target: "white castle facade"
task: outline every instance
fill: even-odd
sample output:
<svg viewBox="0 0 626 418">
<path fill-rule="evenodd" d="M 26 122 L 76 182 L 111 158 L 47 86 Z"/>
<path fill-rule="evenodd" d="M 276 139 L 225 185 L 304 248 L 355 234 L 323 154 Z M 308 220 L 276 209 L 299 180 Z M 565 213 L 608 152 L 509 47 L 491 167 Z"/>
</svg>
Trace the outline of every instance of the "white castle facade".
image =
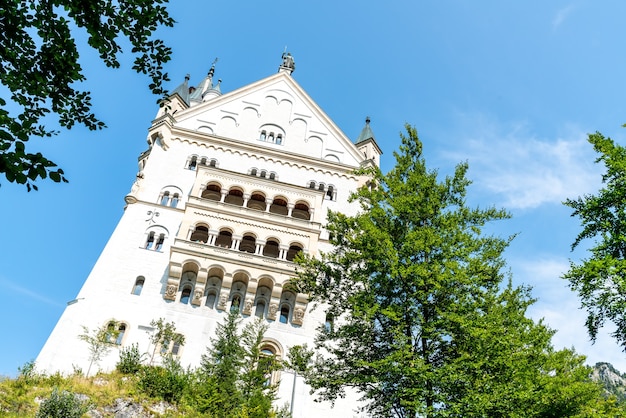
<svg viewBox="0 0 626 418">
<path fill-rule="evenodd" d="M 347 137 L 292 78 L 293 58 L 285 54 L 278 73 L 224 95 L 213 79 L 215 66 L 196 88 L 189 88 L 186 81 L 171 94 L 169 106 L 160 109 L 148 132 L 148 149 L 140 155 L 138 176 L 125 200 L 127 206 L 116 228 L 75 300 L 69 303 L 35 362 L 39 371 L 71 373 L 76 366 L 85 370 L 89 362 L 88 344 L 77 340 L 85 325 L 93 330 L 114 320 L 120 323 L 119 347 L 137 344 L 142 352 L 150 352 L 151 321 L 160 318 L 171 321 L 186 340 L 184 346 L 167 347 L 185 365 L 197 366 L 219 323 L 230 309 L 239 309 L 247 322 L 261 316 L 269 325 L 263 349 L 283 359 L 290 346 L 305 344 L 312 348 L 316 331 L 327 321 L 323 308 L 312 309 L 305 294 L 296 293 L 288 286 L 295 273 L 294 256 L 300 251 L 313 255 L 330 248 L 325 223 L 328 209 L 352 214 L 359 208 L 347 200 L 350 193 L 368 180 L 353 174 L 354 168 L 379 164 L 381 152 L 369 128 L 369 121 L 354 143 Z M 357 397 L 338 401 L 333 409 L 328 403 L 315 403 L 301 377 L 296 377 L 294 405 L 294 417 L 354 417 Z M 295 376 L 285 370 L 279 375 L 278 405 L 291 401 Z M 119 357 L 115 349 L 98 365 L 101 370 L 112 370 Z"/>
</svg>

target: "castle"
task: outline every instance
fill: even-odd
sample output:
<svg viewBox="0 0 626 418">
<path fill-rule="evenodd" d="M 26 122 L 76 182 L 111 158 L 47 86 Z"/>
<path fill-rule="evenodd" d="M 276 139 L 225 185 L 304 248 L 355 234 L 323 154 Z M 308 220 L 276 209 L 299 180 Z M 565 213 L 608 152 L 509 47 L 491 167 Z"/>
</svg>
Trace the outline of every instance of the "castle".
<svg viewBox="0 0 626 418">
<path fill-rule="evenodd" d="M 357 167 L 379 165 L 381 152 L 367 121 L 359 137 L 351 141 L 292 78 L 295 62 L 290 54 L 284 54 L 277 73 L 228 93 L 221 93 L 220 81 L 215 82 L 215 62 L 206 76 L 196 87 L 189 87 L 188 78 L 170 94 L 167 105 L 160 108 L 147 133 L 148 149 L 139 156 L 139 172 L 125 200 L 126 206 L 121 219 L 76 298 L 66 308 L 35 362 L 39 370 L 68 372 L 88 364 L 88 345 L 76 339 L 86 325 L 92 330 L 117 320 L 119 348 L 135 344 L 144 352 L 152 351 L 149 338 L 154 329 L 150 321 L 160 318 L 175 323 L 177 331 L 185 337 L 185 344 L 160 348 L 179 358 L 183 365 L 197 366 L 218 324 L 230 309 L 239 309 L 245 322 L 259 316 L 269 324 L 262 350 L 283 359 L 289 347 L 305 343 L 312 347 L 316 330 L 330 321 L 322 308 L 312 309 L 305 294 L 295 292 L 288 284 L 295 274 L 294 258 L 298 252 L 314 255 L 330 249 L 325 224 L 328 209 L 353 214 L 359 206 L 348 202 L 349 194 L 368 180 L 353 173 Z M 348 417 L 354 414 L 356 396 L 338 401 L 334 408 L 325 403 L 315 403 L 301 377 L 283 371 L 277 378 L 279 403 L 291 401 L 295 383 L 294 416 Z M 104 370 L 113 369 L 119 357 L 114 349 L 98 366 Z"/>
</svg>

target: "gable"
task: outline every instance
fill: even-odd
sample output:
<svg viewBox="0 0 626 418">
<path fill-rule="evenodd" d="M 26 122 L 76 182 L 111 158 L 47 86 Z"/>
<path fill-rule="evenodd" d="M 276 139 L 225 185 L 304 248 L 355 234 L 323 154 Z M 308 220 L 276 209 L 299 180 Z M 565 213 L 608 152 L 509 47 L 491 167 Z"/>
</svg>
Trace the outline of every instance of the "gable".
<svg viewBox="0 0 626 418">
<path fill-rule="evenodd" d="M 190 130 L 251 143 L 258 147 L 266 147 L 272 149 L 354 166 L 358 166 L 364 158 L 352 142 L 288 74 L 278 73 L 257 82 L 179 112 L 175 116 L 175 126 Z"/>
</svg>

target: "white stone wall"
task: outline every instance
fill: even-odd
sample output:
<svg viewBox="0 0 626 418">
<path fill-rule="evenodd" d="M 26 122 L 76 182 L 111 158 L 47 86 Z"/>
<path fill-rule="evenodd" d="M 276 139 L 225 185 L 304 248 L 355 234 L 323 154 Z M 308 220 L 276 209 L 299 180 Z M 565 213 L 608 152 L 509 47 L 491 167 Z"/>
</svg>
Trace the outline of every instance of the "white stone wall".
<svg viewBox="0 0 626 418">
<path fill-rule="evenodd" d="M 189 230 L 202 219 L 216 229 L 227 224 L 237 233 L 255 232 L 259 239 L 269 234 L 278 237 L 282 243 L 301 242 L 306 252 L 315 255 L 319 250 L 328 249 L 327 234 L 323 227 L 328 209 L 353 214 L 359 207 L 347 202 L 348 194 L 365 181 L 350 172 L 360 164 L 360 153 L 295 83 L 288 75 L 282 73 L 186 110 L 178 110 L 175 119 L 166 116 L 156 121 L 148 136 L 151 148 L 140 163 L 143 167 L 127 198 L 128 204 L 120 221 L 74 303 L 67 307 L 37 359 L 38 370 L 70 372 L 76 367 L 86 371 L 89 364 L 87 343 L 77 340 L 83 325 L 95 329 L 114 319 L 128 325 L 121 346 L 137 343 L 142 352 L 153 353 L 149 341 L 151 321 L 161 317 L 176 323 L 177 331 L 185 336 L 186 342 L 180 353 L 180 360 L 183 365 L 197 366 L 218 324 L 227 312 L 205 306 L 206 292 L 198 305 L 180 303 L 180 288 L 173 301 L 164 298 L 168 283 L 179 283 L 184 263 L 193 262 L 199 266 L 199 277 L 211 269 L 222 269 L 227 275 L 238 274 L 247 276 L 249 290 L 255 290 L 261 277 L 270 277 L 275 283 L 272 295 L 280 298 L 280 291 L 293 275 L 293 263 L 189 242 Z M 312 220 L 306 221 L 201 199 L 202 191 L 210 181 L 216 181 L 225 189 L 238 185 L 247 193 L 261 191 L 269 198 L 282 195 L 289 203 L 306 202 L 313 211 Z M 299 304 L 307 307 L 302 325 L 272 321 L 265 337 L 278 343 L 283 357 L 291 346 L 301 344 L 313 346 L 316 330 L 325 320 L 324 308 L 312 309 L 312 304 L 304 305 L 305 295 L 298 295 Z M 357 416 L 352 412 L 357 404 L 354 396 L 339 402 L 331 411 L 328 404 L 315 403 L 302 379 L 298 377 L 294 407 L 295 417 L 334 416 L 340 417 Z M 293 373 L 281 372 L 278 405 L 291 400 Z M 280 127 L 284 142 L 280 145 L 259 140 L 259 129 L 272 126 L 277 133 Z M 179 201 L 175 208 L 159 204 L 163 190 L 180 191 Z M 92 366 L 92 371 L 113 369 L 118 359 L 118 350 L 114 349 L 100 364 Z M 150 231 L 165 235 L 164 245 L 158 250 L 144 248 Z M 196 156 L 198 164 L 204 158 L 217 160 L 216 167 L 188 169 L 191 156 Z M 276 180 L 261 179 L 249 175 L 251 168 L 275 173 Z M 317 188 L 320 183 L 333 186 L 335 200 L 331 200 Z M 130 294 L 139 275 L 146 279 L 140 295 Z M 255 319 L 253 311 L 244 321 Z M 308 188 L 312 181 L 317 189 Z"/>
</svg>

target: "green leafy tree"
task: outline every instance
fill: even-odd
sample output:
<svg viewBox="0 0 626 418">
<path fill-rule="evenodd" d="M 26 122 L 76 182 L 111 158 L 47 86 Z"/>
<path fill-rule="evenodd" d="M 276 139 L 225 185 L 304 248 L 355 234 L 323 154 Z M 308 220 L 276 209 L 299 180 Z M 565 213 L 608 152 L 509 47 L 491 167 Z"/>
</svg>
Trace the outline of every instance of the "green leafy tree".
<svg viewBox="0 0 626 418">
<path fill-rule="evenodd" d="M 177 333 L 175 323 L 166 321 L 163 317 L 156 320 L 152 320 L 150 324 L 154 329 L 154 330 L 150 337 L 150 341 L 153 346 L 153 348 L 150 359 L 150 364 L 152 364 L 158 348 L 161 356 L 166 358 L 171 355 L 170 346 L 183 346 L 185 343 L 185 337 L 181 334 Z"/>
<path fill-rule="evenodd" d="M 333 401 L 351 387 L 360 393 L 370 414 L 381 417 L 498 416 L 543 416 L 531 399 L 544 393 L 533 379 L 540 378 L 555 383 L 557 360 L 550 345 L 551 331 L 523 317 L 526 307 L 532 302 L 526 290 L 506 286 L 502 253 L 511 241 L 482 233 L 486 223 L 510 217 L 504 210 L 472 208 L 465 205 L 468 164 L 457 164 L 453 174 L 439 182 L 437 171 L 427 169 L 422 153 L 422 145 L 414 128 L 407 125 L 399 152 L 395 153 L 396 165 L 387 175 L 377 169 L 359 172 L 371 176 L 371 181 L 351 197 L 362 205 L 359 213 L 353 217 L 330 211 L 327 226 L 334 249 L 317 257 L 301 257 L 296 283 L 300 290 L 309 293 L 313 301 L 324 303 L 328 315 L 334 319 L 333 326 L 321 328 L 316 339 L 319 356 L 307 376 L 309 383 L 322 399 Z M 589 371 L 581 367 L 582 358 L 560 353 L 571 360 L 575 374 L 565 370 L 562 383 L 568 385 Z M 585 386 L 592 398 L 596 386 Z"/>
<path fill-rule="evenodd" d="M 599 155 L 595 162 L 604 165 L 605 171 L 602 177 L 603 187 L 594 195 L 587 195 L 573 199 L 566 200 L 564 204 L 573 209 L 572 216 L 580 218 L 582 229 L 572 245 L 572 250 L 585 240 L 594 240 L 594 244 L 589 249 L 589 258 L 583 259 L 578 263 L 570 262 L 570 269 L 563 277 L 569 281 L 570 288 L 578 293 L 582 306 L 587 312 L 586 326 L 591 339 L 595 341 L 599 330 L 607 320 L 613 323 L 616 328 L 612 335 L 626 351 L 626 149 L 599 133 L 589 134 L 588 141 Z"/>
<path fill-rule="evenodd" d="M 87 326 L 82 326 L 84 332 L 78 336 L 79 339 L 87 343 L 89 347 L 89 358 L 90 362 L 85 376 L 88 377 L 93 363 L 98 364 L 102 359 L 116 344 L 115 342 L 119 332 L 118 329 L 118 323 L 115 321 L 110 321 L 109 323 L 93 330 L 90 330 Z"/>
<path fill-rule="evenodd" d="M 26 185 L 28 190 L 37 189 L 34 181 L 48 177 L 55 182 L 66 181 L 63 170 L 40 153 L 31 153 L 26 150 L 26 142 L 35 137 L 49 137 L 59 132 L 44 126 L 43 121 L 50 114 L 56 115 L 59 127 L 70 129 L 77 124 L 83 125 L 92 131 L 106 126 L 91 111 L 91 94 L 76 88 L 85 78 L 79 60 L 78 46 L 71 32 L 77 27 L 86 34 L 88 45 L 98 52 L 106 66 L 116 68 L 120 66 L 119 56 L 125 43 L 135 57 L 133 69 L 148 76 L 151 80 L 150 88 L 154 94 L 163 95 L 162 83 L 169 79 L 163 71 L 163 64 L 170 60 L 171 51 L 160 39 L 154 39 L 154 33 L 161 27 L 172 27 L 174 22 L 163 5 L 169 0 L 94 0 L 90 1 L 64 0 L 45 1 L 37 0 L 20 1 L 11 0 L 3 2 L 0 12 L 0 82 L 8 90 L 10 98 L 0 98 L 0 171 L 8 181 Z"/>
</svg>

